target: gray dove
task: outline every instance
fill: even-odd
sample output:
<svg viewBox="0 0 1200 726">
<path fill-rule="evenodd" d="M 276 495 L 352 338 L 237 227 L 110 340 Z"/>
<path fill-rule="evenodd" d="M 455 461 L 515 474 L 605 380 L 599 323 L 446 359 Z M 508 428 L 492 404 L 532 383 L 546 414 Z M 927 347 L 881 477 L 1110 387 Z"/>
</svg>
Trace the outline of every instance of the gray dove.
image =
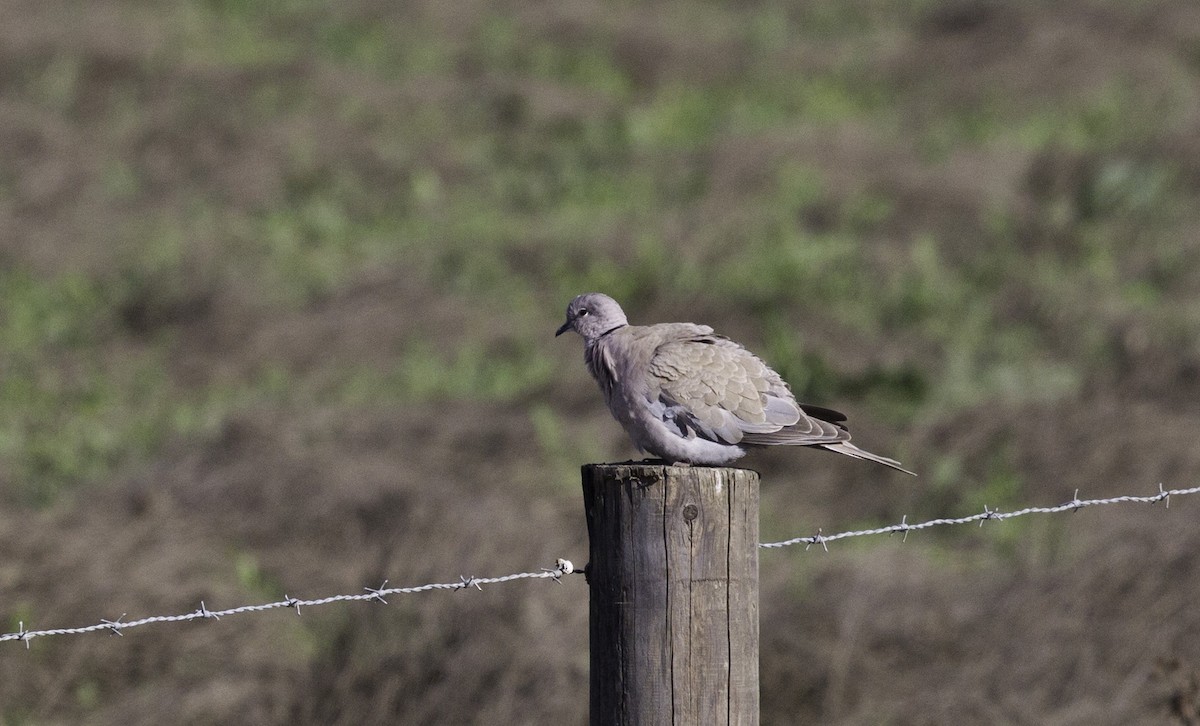
<svg viewBox="0 0 1200 726">
<path fill-rule="evenodd" d="M 602 390 L 608 408 L 639 449 L 672 464 L 724 465 L 746 454 L 746 447 L 778 445 L 811 446 L 881 464 L 915 476 L 894 460 L 865 451 L 852 444 L 844 422 L 847 416 L 831 409 L 798 403 L 785 380 L 755 355 L 730 339 L 714 334 L 712 327 L 688 323 L 669 323 L 645 326 L 630 325 L 617 301 L 601 293 L 585 293 L 574 298 L 567 307 L 566 320 L 555 336 L 574 329 L 585 341 L 585 363 Z"/>
</svg>

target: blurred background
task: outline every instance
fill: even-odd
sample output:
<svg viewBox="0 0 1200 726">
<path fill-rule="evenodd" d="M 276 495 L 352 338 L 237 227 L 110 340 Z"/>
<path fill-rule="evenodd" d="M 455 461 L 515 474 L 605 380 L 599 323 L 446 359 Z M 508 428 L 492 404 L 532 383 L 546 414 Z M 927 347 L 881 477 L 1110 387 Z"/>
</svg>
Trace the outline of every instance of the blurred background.
<svg viewBox="0 0 1200 726">
<path fill-rule="evenodd" d="M 814 450 L 761 451 L 743 461 L 762 472 L 764 540 L 1029 505 L 1196 485 L 1200 459 L 1200 6 L 1191 0 L 812 0 L 808 2 L 506 2 L 2 0 L 0 39 L 0 612 L 5 629 L 58 627 L 306 596 L 525 571 L 587 556 L 578 465 L 635 455 L 586 374 L 577 337 L 552 338 L 572 295 L 594 289 L 617 297 L 634 322 L 705 322 L 763 354 L 807 401 L 846 410 L 859 444 L 918 470 L 918 480 Z M 1139 505 L 878 538 L 761 553 L 763 723 L 1196 723 L 1200 688 L 1200 502 L 1178 496 L 1169 509 Z M 395 596 L 389 606 L 349 604 L 85 636 L 0 644 L 0 723 L 583 723 L 587 700 L 587 589 L 581 577 L 561 584 L 511 583 L 473 592 Z"/>
</svg>

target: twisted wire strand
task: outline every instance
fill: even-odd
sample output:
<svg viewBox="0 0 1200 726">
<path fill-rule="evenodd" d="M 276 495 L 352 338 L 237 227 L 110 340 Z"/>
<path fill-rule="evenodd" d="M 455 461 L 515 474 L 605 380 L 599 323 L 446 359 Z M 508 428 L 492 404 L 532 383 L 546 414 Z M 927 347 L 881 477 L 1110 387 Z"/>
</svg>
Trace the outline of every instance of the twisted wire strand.
<svg viewBox="0 0 1200 726">
<path fill-rule="evenodd" d="M 181 622 L 202 619 L 218 620 L 225 616 L 283 608 L 295 608 L 298 615 L 301 607 L 348 601 L 376 601 L 387 604 L 386 596 L 442 590 L 456 591 L 471 588 L 482 590 L 482 586 L 526 579 L 550 579 L 558 582 L 562 576 L 577 571 L 569 560 L 559 558 L 554 567 L 534 572 L 524 572 L 495 577 L 460 577 L 458 582 L 433 583 L 407 587 L 387 587 L 387 580 L 378 588 L 365 587 L 363 593 L 334 595 L 315 599 L 302 599 L 285 596 L 285 599 L 269 603 L 246 605 L 220 610 L 209 610 L 202 600 L 199 609 L 185 614 L 151 616 L 127 622 L 122 621 L 125 615 L 115 620 L 102 620 L 96 624 L 81 627 L 34 630 L 27 630 L 21 621 L 18 631 L 0 635 L 0 641 L 23 640 L 27 648 L 33 638 L 57 635 L 75 635 L 106 630 L 115 635 L 122 635 L 124 630 L 153 623 Z"/>
<path fill-rule="evenodd" d="M 319 606 L 337 602 L 374 601 L 387 604 L 387 596 L 443 590 L 456 591 L 519 580 L 531 579 L 560 581 L 562 576 L 574 573 L 584 574 L 586 569 L 577 569 L 568 559 L 558 559 L 554 567 L 493 577 L 461 577 L 455 582 L 432 583 L 405 587 L 389 587 L 386 579 L 378 588 L 364 587 L 362 593 L 340 594 L 314 599 L 304 599 L 287 596 L 282 600 L 210 611 L 202 600 L 198 609 L 184 614 L 151 616 L 124 622 L 125 614 L 115 620 L 102 619 L 98 623 L 81 627 L 27 630 L 22 620 L 17 631 L 0 635 L 0 641 L 23 641 L 27 649 L 34 638 L 61 635 L 75 635 L 104 631 L 121 636 L 124 630 L 154 623 L 167 623 L 197 620 L 217 620 L 230 615 L 287 608 L 293 608 L 299 614 L 302 607 Z M 1128 495 L 1095 499 L 1079 499 L 1077 490 L 1070 501 L 1051 507 L 1032 506 L 1013 511 L 1003 512 L 984 506 L 984 512 L 956 518 L 938 518 L 915 524 L 907 524 L 907 515 L 897 524 L 869 529 L 854 530 L 825 535 L 819 529 L 816 535 L 804 536 L 776 542 L 758 543 L 761 549 L 777 549 L 804 544 L 806 549 L 817 543 L 827 550 L 829 542 L 855 537 L 902 533 L 906 540 L 908 533 L 938 526 L 964 524 L 994 520 L 1000 521 L 1031 514 L 1055 514 L 1094 506 L 1133 503 L 1164 503 L 1169 507 L 1171 497 L 1200 493 L 1200 487 L 1166 490 L 1160 482 L 1157 494 L 1144 496 Z"/>
<path fill-rule="evenodd" d="M 939 518 L 915 524 L 908 524 L 906 514 L 900 523 L 877 528 L 848 531 L 824 536 L 819 529 L 816 535 L 804 536 L 776 542 L 760 543 L 759 547 L 765 549 L 780 548 L 802 544 L 808 548 L 817 543 L 827 550 L 827 543 L 846 538 L 874 535 L 903 533 L 906 539 L 909 532 L 922 530 L 938 526 L 979 522 L 981 527 L 986 520 L 1005 520 L 1030 514 L 1051 514 L 1078 510 L 1086 507 L 1128 503 L 1152 503 L 1165 502 L 1169 508 L 1170 497 L 1200 493 L 1200 486 L 1183 489 L 1165 490 L 1160 482 L 1158 494 L 1144 496 L 1126 495 L 1106 498 L 1079 500 L 1077 491 L 1071 501 L 1056 506 L 1048 507 L 1028 507 L 1008 512 L 1002 512 L 985 506 L 983 512 L 967 516 L 954 518 Z"/>
</svg>

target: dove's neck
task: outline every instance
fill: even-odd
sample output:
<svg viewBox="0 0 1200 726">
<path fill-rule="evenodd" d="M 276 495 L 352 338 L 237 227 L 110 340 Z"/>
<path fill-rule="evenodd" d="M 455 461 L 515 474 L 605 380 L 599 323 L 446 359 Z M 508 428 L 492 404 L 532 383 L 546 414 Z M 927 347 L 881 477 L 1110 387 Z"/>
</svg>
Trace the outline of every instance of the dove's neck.
<svg viewBox="0 0 1200 726">
<path fill-rule="evenodd" d="M 594 345 L 608 336 L 615 331 L 628 326 L 628 323 L 620 323 L 600 333 L 593 338 L 588 339 L 586 342 L 589 346 Z"/>
<path fill-rule="evenodd" d="M 627 327 L 628 323 L 622 322 L 617 324 L 601 333 L 597 338 L 602 338 L 617 330 L 621 328 Z"/>
</svg>

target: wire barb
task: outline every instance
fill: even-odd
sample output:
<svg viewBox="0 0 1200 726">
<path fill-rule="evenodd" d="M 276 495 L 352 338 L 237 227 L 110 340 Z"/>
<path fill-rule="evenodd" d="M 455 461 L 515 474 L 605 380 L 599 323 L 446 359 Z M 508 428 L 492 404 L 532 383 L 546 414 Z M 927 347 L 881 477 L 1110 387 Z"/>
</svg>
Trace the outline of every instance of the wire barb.
<svg viewBox="0 0 1200 726">
<path fill-rule="evenodd" d="M 128 613 L 124 613 L 114 621 L 103 619 L 100 621 L 102 625 L 107 626 L 111 631 L 110 635 L 114 635 L 123 637 L 121 630 L 125 625 L 122 621 L 127 614 Z"/>
<path fill-rule="evenodd" d="M 471 587 L 474 587 L 482 592 L 481 584 L 477 578 L 473 576 L 469 577 L 463 576 L 460 575 L 460 581 L 459 586 L 455 589 L 467 589 Z"/>
<path fill-rule="evenodd" d="M 371 595 L 371 599 L 376 600 L 383 604 L 388 604 L 387 600 L 382 596 L 391 592 L 387 590 L 388 579 L 385 579 L 378 589 L 366 587 L 362 588 Z"/>
</svg>

